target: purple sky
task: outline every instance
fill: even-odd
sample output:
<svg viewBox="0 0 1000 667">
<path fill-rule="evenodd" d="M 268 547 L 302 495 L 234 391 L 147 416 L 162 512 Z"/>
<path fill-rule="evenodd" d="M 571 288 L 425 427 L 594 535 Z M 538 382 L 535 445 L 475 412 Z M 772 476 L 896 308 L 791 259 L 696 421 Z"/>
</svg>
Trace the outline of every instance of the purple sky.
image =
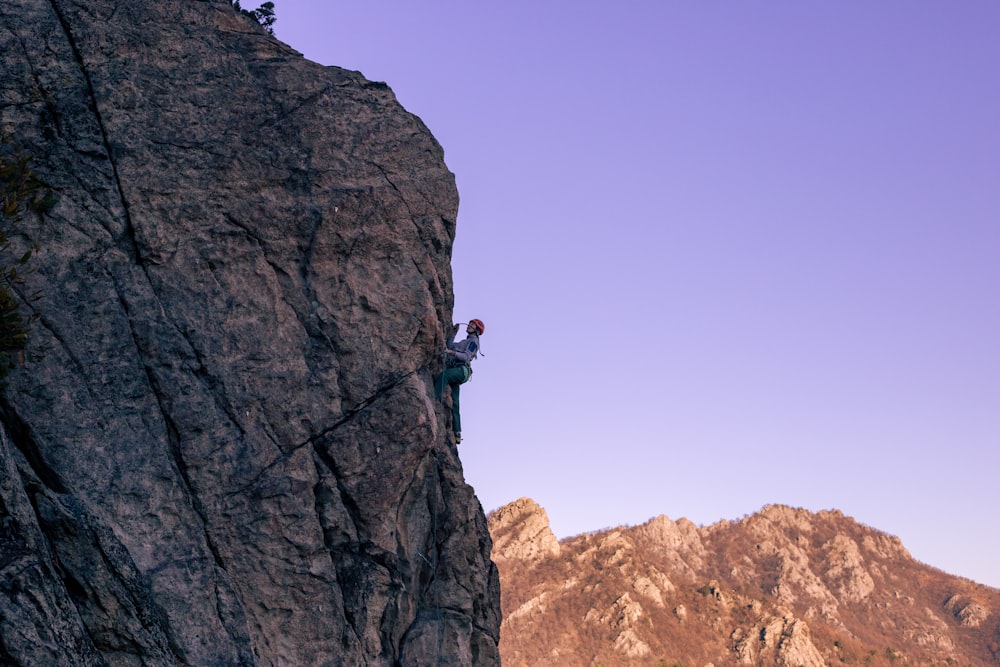
<svg viewBox="0 0 1000 667">
<path fill-rule="evenodd" d="M 482 318 L 488 327 L 473 381 L 463 388 L 464 471 L 487 511 L 524 495 L 546 507 L 558 538 L 664 514 L 704 524 L 754 513 L 767 503 L 843 511 L 861 522 L 899 537 L 915 558 L 949 572 L 1000 588 L 1000 39 L 1000 4 L 993 0 L 794 3 L 643 1 L 612 3 L 534 2 L 276 0 L 276 35 L 314 61 L 361 71 L 368 79 L 387 82 L 407 109 L 421 117 L 442 145 L 462 196 L 454 258 L 457 321 Z"/>
</svg>

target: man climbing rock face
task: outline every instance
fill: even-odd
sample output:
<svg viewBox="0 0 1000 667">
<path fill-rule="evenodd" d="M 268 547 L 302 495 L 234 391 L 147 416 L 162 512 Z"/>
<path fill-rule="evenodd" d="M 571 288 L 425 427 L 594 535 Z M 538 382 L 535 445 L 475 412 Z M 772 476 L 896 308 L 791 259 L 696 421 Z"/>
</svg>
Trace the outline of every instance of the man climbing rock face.
<svg viewBox="0 0 1000 667">
<path fill-rule="evenodd" d="M 472 319 L 468 324 L 466 329 L 467 335 L 465 339 L 459 342 L 454 342 L 454 338 L 460 328 L 459 324 L 454 324 L 446 344 L 445 357 L 445 368 L 435 384 L 436 398 L 441 399 L 445 386 L 451 386 L 452 412 L 452 426 L 456 444 L 461 443 L 460 394 L 460 385 L 468 381 L 472 376 L 471 361 L 476 358 L 480 349 L 479 336 L 483 334 L 485 330 L 484 322 L 478 319 Z"/>
</svg>

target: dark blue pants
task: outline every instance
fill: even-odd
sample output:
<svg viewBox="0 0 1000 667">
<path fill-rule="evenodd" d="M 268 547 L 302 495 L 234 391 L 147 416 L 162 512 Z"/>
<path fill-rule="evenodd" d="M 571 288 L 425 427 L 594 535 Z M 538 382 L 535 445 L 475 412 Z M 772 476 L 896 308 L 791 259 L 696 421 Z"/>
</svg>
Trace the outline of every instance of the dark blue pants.
<svg viewBox="0 0 1000 667">
<path fill-rule="evenodd" d="M 450 386 L 452 403 L 451 407 L 452 413 L 452 428 L 455 433 L 461 433 L 460 402 L 460 386 L 467 381 L 471 376 L 471 368 L 467 365 L 460 365 L 445 369 L 439 377 L 435 387 L 436 398 L 440 399 L 444 392 L 445 386 Z"/>
</svg>

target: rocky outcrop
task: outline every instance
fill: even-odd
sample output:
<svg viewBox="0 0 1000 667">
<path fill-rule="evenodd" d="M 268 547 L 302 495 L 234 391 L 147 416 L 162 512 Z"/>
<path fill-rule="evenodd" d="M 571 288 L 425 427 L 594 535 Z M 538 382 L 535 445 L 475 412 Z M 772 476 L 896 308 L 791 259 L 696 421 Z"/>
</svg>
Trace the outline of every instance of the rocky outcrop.
<svg viewBox="0 0 1000 667">
<path fill-rule="evenodd" d="M 945 603 L 944 608 L 949 612 L 965 627 L 978 628 L 992 616 L 990 610 L 964 596 L 956 595 L 949 598 Z"/>
<path fill-rule="evenodd" d="M 559 554 L 559 545 L 555 536 L 551 531 L 547 514 L 536 502 L 528 498 L 521 498 L 491 513 L 488 517 L 488 525 L 493 541 L 493 559 L 498 560 L 512 559 L 526 561 Z"/>
<path fill-rule="evenodd" d="M 788 616 L 769 619 L 745 631 L 739 627 L 733 634 L 733 650 L 741 664 L 752 665 L 765 664 L 792 667 L 823 667 L 827 664 L 822 655 L 811 640 L 806 622 Z"/>
<path fill-rule="evenodd" d="M 506 666 L 557 666 L 681 664 L 742 664 L 760 667 L 820 667 L 831 664 L 893 665 L 943 663 L 992 665 L 1000 653 L 999 591 L 939 572 L 914 560 L 898 540 L 833 511 L 815 512 L 773 504 L 741 520 L 699 527 L 689 521 L 659 516 L 639 526 L 615 528 L 561 540 L 553 549 L 544 510 L 527 498 L 490 512 L 489 524 L 496 537 L 494 552 L 503 588 L 501 651 Z"/>
<path fill-rule="evenodd" d="M 432 381 L 453 304 L 450 259 L 459 199 L 440 147 L 419 119 L 401 109 L 388 86 L 367 81 L 359 73 L 316 65 L 251 24 L 224 1 L 13 0 L 0 5 L 0 123 L 57 198 L 51 211 L 24 216 L 9 228 L 15 253 L 39 245 L 21 294 L 38 294 L 31 344 L 37 360 L 14 371 L 0 406 L 0 663 L 14 665 L 342 665 L 498 664 L 499 590 L 485 517 L 462 472 L 456 449 L 443 438 L 446 416 L 433 399 Z"/>
</svg>

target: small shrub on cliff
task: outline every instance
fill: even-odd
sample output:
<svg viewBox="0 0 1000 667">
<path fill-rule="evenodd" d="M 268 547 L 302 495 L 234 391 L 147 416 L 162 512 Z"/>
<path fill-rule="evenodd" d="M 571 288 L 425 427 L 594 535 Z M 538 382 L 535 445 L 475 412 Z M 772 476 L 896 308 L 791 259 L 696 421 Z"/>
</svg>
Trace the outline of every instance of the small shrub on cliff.
<svg viewBox="0 0 1000 667">
<path fill-rule="evenodd" d="M 9 229 L 27 212 L 41 213 L 51 209 L 55 202 L 54 193 L 35 177 L 30 167 L 30 160 L 12 147 L 6 136 L 0 138 L 0 385 L 12 368 L 25 361 L 30 325 L 38 316 L 33 314 L 25 318 L 21 310 L 22 302 L 15 291 L 15 286 L 23 284 L 23 276 L 29 272 L 27 265 L 33 253 L 38 250 L 37 245 L 18 256 L 10 257 L 11 243 L 8 238 Z M 38 295 L 31 295 L 30 300 L 38 299 Z"/>
<path fill-rule="evenodd" d="M 274 31 L 273 26 L 276 21 L 275 9 L 274 2 L 267 1 L 262 4 L 255 10 L 246 10 L 241 7 L 240 0 L 233 0 L 232 3 L 234 8 L 242 14 L 252 19 L 261 26 L 269 34 L 273 35 Z"/>
</svg>

